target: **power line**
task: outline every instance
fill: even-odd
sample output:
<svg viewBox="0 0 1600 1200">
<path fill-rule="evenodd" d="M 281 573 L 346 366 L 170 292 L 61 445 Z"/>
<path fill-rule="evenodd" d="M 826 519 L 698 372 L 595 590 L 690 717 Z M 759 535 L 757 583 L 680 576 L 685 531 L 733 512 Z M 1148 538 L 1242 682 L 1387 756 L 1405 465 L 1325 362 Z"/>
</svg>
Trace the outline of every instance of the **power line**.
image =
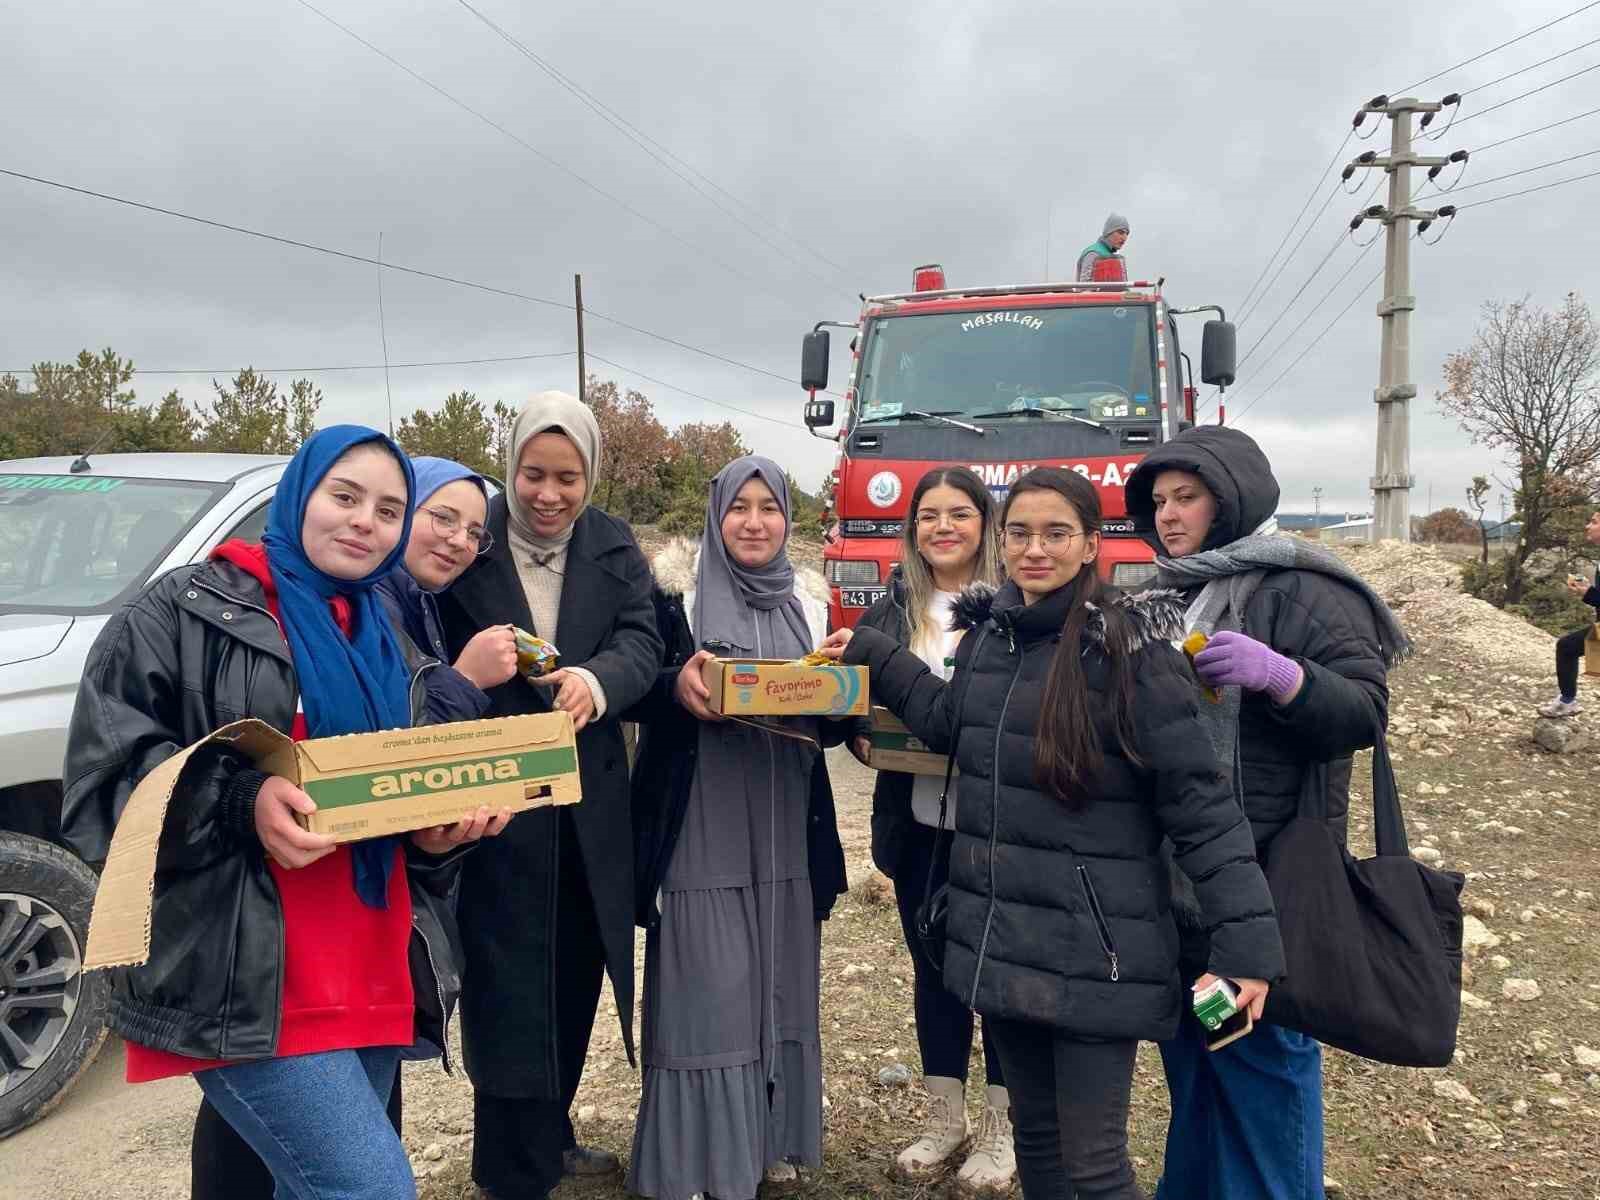
<svg viewBox="0 0 1600 1200">
<path fill-rule="evenodd" d="M 1532 194 L 1600 176 L 1600 170 L 1546 184 L 1458 206 L 1458 212 L 1495 203 L 1504 200 Z"/>
<path fill-rule="evenodd" d="M 1464 123 L 1513 104 L 1595 70 L 1600 70 L 1600 62 L 1592 65 L 1486 108 L 1455 119 L 1452 124 Z"/>
<path fill-rule="evenodd" d="M 803 429 L 808 427 L 762 413 L 725 403 L 667 382 L 621 363 L 609 359 L 589 351 L 588 357 L 619 370 L 627 372 L 650 382 L 717 407 L 790 428 Z"/>
<path fill-rule="evenodd" d="M 573 311 L 575 305 L 527 293 L 376 259 L 371 257 L 182 212 L 6 168 L 0 167 L 0 175 L 217 229 L 405 274 L 565 311 Z M 779 373 L 708 350 L 586 307 L 586 315 L 653 339 L 729 365 L 797 386 L 797 381 Z"/>
<path fill-rule="evenodd" d="M 1600 149 L 1580 153 L 1537 165 L 1444 190 L 1446 194 L 1451 195 L 1559 165 L 1600 154 Z"/>
<path fill-rule="evenodd" d="M 1380 239 L 1374 238 L 1365 245 L 1340 275 L 1328 288 L 1317 302 L 1301 317 L 1295 329 L 1290 331 L 1258 365 L 1258 371 L 1264 371 L 1267 365 L 1273 361 L 1339 289 L 1347 279 L 1367 256 Z"/>
<path fill-rule="evenodd" d="M 770 289 L 765 281 L 716 256 L 631 204 L 623 198 L 593 182 L 540 149 L 502 124 L 465 102 L 305 0 L 295 0 L 302 6 L 438 95 L 490 127 L 551 167 L 568 176 L 585 188 L 611 202 L 632 216 L 671 238 L 698 256 L 747 281 L 760 287 L 770 295 L 781 296 L 788 303 L 793 303 L 793 297 Z"/>
<path fill-rule="evenodd" d="M 450 367 L 475 365 L 512 363 L 571 356 L 575 351 L 563 351 L 522 355 L 490 357 L 459 360 L 443 360 L 365 364 L 348 364 L 305 367 L 265 367 L 253 368 L 258 374 L 307 375 L 325 373 L 384 370 L 386 366 L 393 369 Z M 135 369 L 131 374 L 150 376 L 172 376 L 189 375 L 226 376 L 236 372 L 239 367 L 216 369 L 191 368 Z M 0 369 L 0 374 L 19 375 L 32 372 L 35 367 L 17 369 Z"/>
<path fill-rule="evenodd" d="M 1327 165 L 1319 175 L 1301 208 L 1247 292 L 1240 302 L 1239 307 L 1241 312 L 1255 293 L 1257 287 L 1268 271 L 1309 207 L 1321 185 L 1354 135 L 1353 127 L 1335 150 Z"/>
<path fill-rule="evenodd" d="M 1403 88 L 1394 90 L 1390 95 L 1399 95 L 1411 92 L 1416 88 L 1484 58 L 1596 7 L 1600 7 L 1600 0 L 1592 0 L 1590 2 L 1469 58 L 1437 72 Z"/>
<path fill-rule="evenodd" d="M 466 0 L 457 0 L 458 4 L 501 39 L 626 137 L 664 168 L 735 222 L 825 286 L 838 286 L 815 272 L 810 267 L 700 186 L 702 182 L 764 221 L 752 206 L 740 200 L 605 104 L 507 30 Z M 791 236 L 789 240 L 809 254 L 843 273 L 843 268 Z"/>
<path fill-rule="evenodd" d="M 1462 91 L 1459 94 L 1463 99 L 1468 96 L 1507 81 L 1517 76 L 1547 65 L 1582 50 L 1600 43 L 1600 38 L 1596 38 L 1572 48 L 1501 76 L 1495 79 Z"/>
<path fill-rule="evenodd" d="M 1600 108 L 1594 108 L 1567 118 L 1538 127 L 1485 145 L 1472 150 L 1470 153 L 1477 154 L 1562 126 L 1593 115 L 1600 114 Z"/>
<path fill-rule="evenodd" d="M 1369 278 L 1345 306 L 1279 375 L 1267 387 L 1249 402 L 1233 419 L 1236 423 L 1273 390 L 1321 341 L 1333 328 L 1383 275 L 1383 267 Z"/>
</svg>

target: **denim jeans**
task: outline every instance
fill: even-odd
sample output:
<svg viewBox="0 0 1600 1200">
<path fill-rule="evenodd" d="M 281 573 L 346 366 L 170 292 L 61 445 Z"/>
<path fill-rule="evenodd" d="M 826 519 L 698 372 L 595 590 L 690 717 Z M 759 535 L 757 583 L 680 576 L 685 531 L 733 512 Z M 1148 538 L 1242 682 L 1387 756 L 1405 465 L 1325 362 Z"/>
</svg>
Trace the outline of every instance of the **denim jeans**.
<svg viewBox="0 0 1600 1200">
<path fill-rule="evenodd" d="M 986 1020 L 1005 1074 L 1010 1097 L 1018 1175 L 1024 1200 L 1145 1200 L 1137 1184 L 1128 1154 L 1127 1130 L 1136 1041 L 1087 1042 L 1074 1039 L 1053 1028 L 1030 1022 L 1010 1020 Z"/>
<path fill-rule="evenodd" d="M 1214 1053 L 1206 1050 L 1201 1025 L 1186 1016 L 1175 1039 L 1159 1044 L 1172 1103 L 1162 1180 L 1156 1200 L 1323 1200 L 1323 1125 L 1321 1047 L 1313 1038 L 1275 1026 L 1259 1023 L 1251 1034 Z"/>
<path fill-rule="evenodd" d="M 964 1001 L 946 989 L 941 972 L 928 961 L 915 928 L 916 913 L 927 889 L 930 861 L 933 866 L 932 888 L 936 890 L 947 881 L 951 835 L 937 833 L 933 827 L 912 822 L 906 832 L 893 883 L 905 941 L 913 961 L 915 1024 L 924 1075 L 966 1081 L 976 1019 Z M 981 1030 L 987 1085 L 1004 1086 L 1003 1073 L 986 1022 Z"/>
<path fill-rule="evenodd" d="M 385 1111 L 401 1053 L 400 1047 L 376 1047 L 253 1061 L 197 1072 L 195 1078 L 206 1098 L 261 1158 L 273 1176 L 278 1200 L 416 1200 L 416 1187 L 406 1152 Z"/>
</svg>

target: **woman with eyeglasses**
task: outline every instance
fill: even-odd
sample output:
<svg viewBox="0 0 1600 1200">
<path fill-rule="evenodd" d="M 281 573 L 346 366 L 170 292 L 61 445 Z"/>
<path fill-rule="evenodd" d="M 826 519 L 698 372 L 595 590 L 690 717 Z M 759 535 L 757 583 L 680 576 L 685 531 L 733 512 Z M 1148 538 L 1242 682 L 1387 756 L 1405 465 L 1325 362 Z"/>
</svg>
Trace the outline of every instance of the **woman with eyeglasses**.
<svg viewBox="0 0 1600 1200">
<path fill-rule="evenodd" d="M 1018 1171 L 1025 1200 L 1138 1200 L 1141 1196 L 1128 1155 L 1126 1130 L 1136 1044 L 1170 1037 L 1190 999 L 1181 982 L 1161 842 L 1170 837 L 1179 866 L 1192 878 L 1211 937 L 1208 975 L 1233 980 L 1242 1006 L 1259 1016 L 1270 982 L 1282 974 L 1283 958 L 1271 896 L 1255 858 L 1251 834 L 1198 717 L 1200 699 L 1191 668 L 1170 640 L 1181 635 L 1182 605 L 1168 593 L 1121 597 L 1096 577 L 1101 510 L 1095 486 L 1071 471 L 1039 467 L 1012 485 L 1000 519 L 1008 582 L 998 589 L 972 585 L 955 601 L 952 624 L 965 630 L 949 682 L 878 629 L 838 630 L 823 642 L 824 651 L 870 668 L 874 696 L 937 750 L 953 745 L 960 772 L 944 952 L 944 984 L 984 1018 L 999 1055 L 1011 1100 Z"/>
<path fill-rule="evenodd" d="M 926 1119 L 921 1135 L 897 1155 L 895 1175 L 912 1182 L 929 1180 L 966 1146 L 968 1155 L 956 1175 L 957 1190 L 967 1195 L 1007 1193 L 1015 1179 L 1015 1157 L 1003 1075 L 986 1026 L 982 1034 L 986 1090 L 977 1136 L 973 1139 L 964 1098 L 975 1024 L 971 1010 L 944 986 L 941 970 L 916 933 L 917 911 L 927 893 L 945 884 L 957 798 L 949 795 L 941 823 L 942 777 L 881 770 L 874 789 L 871 826 L 873 863 L 893 882 L 906 945 L 911 954 L 914 977 L 913 1008 L 926 1092 Z M 997 513 L 991 494 L 975 473 L 963 467 L 940 467 L 926 473 L 911 493 L 898 563 L 885 594 L 862 617 L 855 628 L 879 630 L 913 652 L 941 679 L 949 679 L 962 632 L 950 627 L 951 610 L 961 590 L 975 582 L 997 587 L 1001 579 Z"/>
<path fill-rule="evenodd" d="M 395 624 L 443 663 L 450 663 L 436 597 L 458 579 L 478 556 L 490 550 L 494 540 L 485 525 L 487 514 L 487 489 L 483 478 L 455 461 L 434 457 L 413 457 L 419 498 L 404 561 L 378 586 L 378 593 Z M 473 634 L 453 661 L 453 667 L 435 672 L 429 683 L 428 706 L 435 721 L 479 719 L 488 713 L 491 702 L 486 690 L 509 681 L 517 672 L 517 654 L 512 624 L 496 624 Z"/>
</svg>

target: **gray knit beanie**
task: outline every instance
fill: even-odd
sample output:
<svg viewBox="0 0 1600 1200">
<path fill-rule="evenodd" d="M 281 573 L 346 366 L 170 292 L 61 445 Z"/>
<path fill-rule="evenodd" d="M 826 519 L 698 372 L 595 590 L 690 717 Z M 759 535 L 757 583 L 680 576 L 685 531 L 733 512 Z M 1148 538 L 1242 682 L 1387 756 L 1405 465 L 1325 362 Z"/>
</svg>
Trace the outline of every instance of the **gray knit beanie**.
<svg viewBox="0 0 1600 1200">
<path fill-rule="evenodd" d="M 1131 232 L 1127 218 L 1114 212 L 1107 217 L 1101 234 L 1102 238 L 1108 237 L 1115 232 L 1121 231 L 1126 234 Z"/>
</svg>

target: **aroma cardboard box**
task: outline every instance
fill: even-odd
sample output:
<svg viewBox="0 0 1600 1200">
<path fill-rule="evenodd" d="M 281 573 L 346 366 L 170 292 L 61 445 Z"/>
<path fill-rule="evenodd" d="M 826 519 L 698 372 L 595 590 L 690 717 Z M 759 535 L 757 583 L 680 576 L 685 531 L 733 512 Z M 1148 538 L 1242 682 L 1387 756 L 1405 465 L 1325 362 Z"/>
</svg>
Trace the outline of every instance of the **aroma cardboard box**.
<svg viewBox="0 0 1600 1200">
<path fill-rule="evenodd" d="M 875 769 L 943 777 L 946 770 L 947 756 L 933 751 L 886 708 L 874 704 L 871 709 L 872 724 L 868 764 Z"/>
<path fill-rule="evenodd" d="M 818 716 L 835 717 L 867 715 L 869 708 L 868 670 L 865 666 L 828 665 L 810 666 L 790 660 L 710 658 L 703 664 L 703 677 L 711 694 L 709 707 L 726 716 Z"/>
<path fill-rule="evenodd" d="M 91 915 L 86 968 L 142 964 L 149 954 L 151 901 L 157 853 L 169 803 L 189 761 L 201 747 L 222 745 L 248 756 L 260 769 L 295 781 L 317 803 L 317 811 L 299 819 L 307 829 L 346 842 L 455 822 L 480 807 L 523 809 L 578 803 L 581 795 L 575 738 L 570 715 L 556 712 L 294 742 L 262 721 L 247 720 L 228 725 L 163 762 L 139 782 L 118 821 Z"/>
</svg>

